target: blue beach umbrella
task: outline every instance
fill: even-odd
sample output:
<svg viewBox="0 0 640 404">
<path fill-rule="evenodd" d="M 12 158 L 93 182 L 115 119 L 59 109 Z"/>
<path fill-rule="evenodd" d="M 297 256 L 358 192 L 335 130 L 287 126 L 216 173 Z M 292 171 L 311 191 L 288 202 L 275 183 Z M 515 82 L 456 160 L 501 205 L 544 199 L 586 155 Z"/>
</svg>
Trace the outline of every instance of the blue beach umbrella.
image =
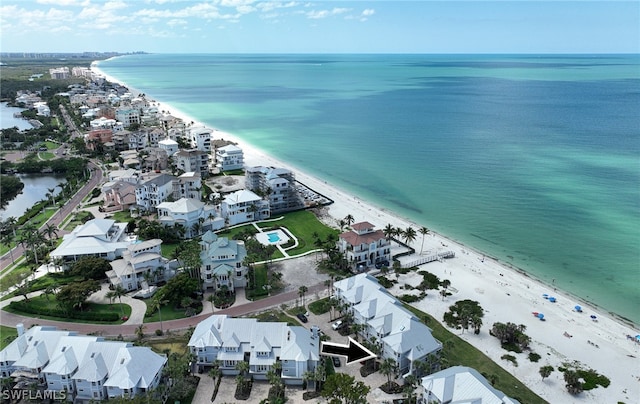
<svg viewBox="0 0 640 404">
<path fill-rule="evenodd" d="M 590 314 L 590 318 L 594 320 L 597 319 L 597 316 L 592 314 L 591 316 Z"/>
<path fill-rule="evenodd" d="M 538 313 L 537 315 L 537 319 L 538 318 L 541 320 L 545 319 L 544 318 L 544 314 L 542 313 Z"/>
<path fill-rule="evenodd" d="M 576 304 L 575 309 L 577 312 L 582 312 L 582 310 L 581 306 L 577 305 Z"/>
<path fill-rule="evenodd" d="M 549 295 L 545 293 L 546 294 L 544 294 L 541 296 L 546 299 L 550 296 Z"/>
<path fill-rule="evenodd" d="M 556 298 L 554 297 L 549 297 L 548 299 L 549 301 L 554 303 L 556 302 Z"/>
</svg>

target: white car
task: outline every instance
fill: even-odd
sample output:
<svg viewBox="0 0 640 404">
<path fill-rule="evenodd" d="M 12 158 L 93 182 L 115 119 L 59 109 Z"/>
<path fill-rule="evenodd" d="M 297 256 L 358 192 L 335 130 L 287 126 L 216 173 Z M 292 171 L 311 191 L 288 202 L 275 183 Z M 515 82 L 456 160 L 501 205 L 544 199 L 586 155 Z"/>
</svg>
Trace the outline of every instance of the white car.
<svg viewBox="0 0 640 404">
<path fill-rule="evenodd" d="M 332 328 L 333 330 L 337 330 L 341 328 L 343 326 L 343 322 L 342 320 L 338 320 L 332 324 Z"/>
</svg>

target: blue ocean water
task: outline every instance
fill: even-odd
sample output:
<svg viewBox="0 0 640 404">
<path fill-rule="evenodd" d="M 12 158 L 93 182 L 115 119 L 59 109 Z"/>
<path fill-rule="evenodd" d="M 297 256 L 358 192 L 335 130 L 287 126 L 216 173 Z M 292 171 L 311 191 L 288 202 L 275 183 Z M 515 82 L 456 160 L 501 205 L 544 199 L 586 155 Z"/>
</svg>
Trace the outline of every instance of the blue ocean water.
<svg viewBox="0 0 640 404">
<path fill-rule="evenodd" d="M 135 55 L 99 62 L 100 69 L 151 97 L 170 104 L 210 126 L 230 132 L 275 157 L 361 197 L 521 269 L 535 277 L 550 283 L 619 315 L 640 324 L 640 55 Z"/>
</svg>

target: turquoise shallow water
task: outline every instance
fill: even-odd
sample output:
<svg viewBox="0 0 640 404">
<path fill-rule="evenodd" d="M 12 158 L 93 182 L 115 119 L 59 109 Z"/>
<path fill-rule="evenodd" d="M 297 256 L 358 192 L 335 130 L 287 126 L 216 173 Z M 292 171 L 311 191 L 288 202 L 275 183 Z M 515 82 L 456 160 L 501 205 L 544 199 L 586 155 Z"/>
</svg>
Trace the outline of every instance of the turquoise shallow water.
<svg viewBox="0 0 640 404">
<path fill-rule="evenodd" d="M 555 285 L 640 324 L 640 143 L 640 57 L 623 55 L 589 56 L 487 55 L 133 55 L 99 63 L 102 70 L 154 98 L 171 104 L 200 121 L 230 132 L 270 154 L 372 202 L 513 265 L 542 280 Z"/>
</svg>

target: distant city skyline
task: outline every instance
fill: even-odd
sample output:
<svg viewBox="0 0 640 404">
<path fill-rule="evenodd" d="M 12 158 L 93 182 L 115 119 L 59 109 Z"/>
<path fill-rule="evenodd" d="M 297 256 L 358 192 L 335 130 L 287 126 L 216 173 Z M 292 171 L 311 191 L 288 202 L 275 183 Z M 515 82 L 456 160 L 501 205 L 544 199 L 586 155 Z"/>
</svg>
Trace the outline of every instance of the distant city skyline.
<svg viewBox="0 0 640 404">
<path fill-rule="evenodd" d="M 1 52 L 129 52 L 142 51 L 156 53 L 640 53 L 640 2 L 636 1 L 442 1 L 276 1 L 220 0 L 2 0 L 0 4 Z"/>
</svg>

